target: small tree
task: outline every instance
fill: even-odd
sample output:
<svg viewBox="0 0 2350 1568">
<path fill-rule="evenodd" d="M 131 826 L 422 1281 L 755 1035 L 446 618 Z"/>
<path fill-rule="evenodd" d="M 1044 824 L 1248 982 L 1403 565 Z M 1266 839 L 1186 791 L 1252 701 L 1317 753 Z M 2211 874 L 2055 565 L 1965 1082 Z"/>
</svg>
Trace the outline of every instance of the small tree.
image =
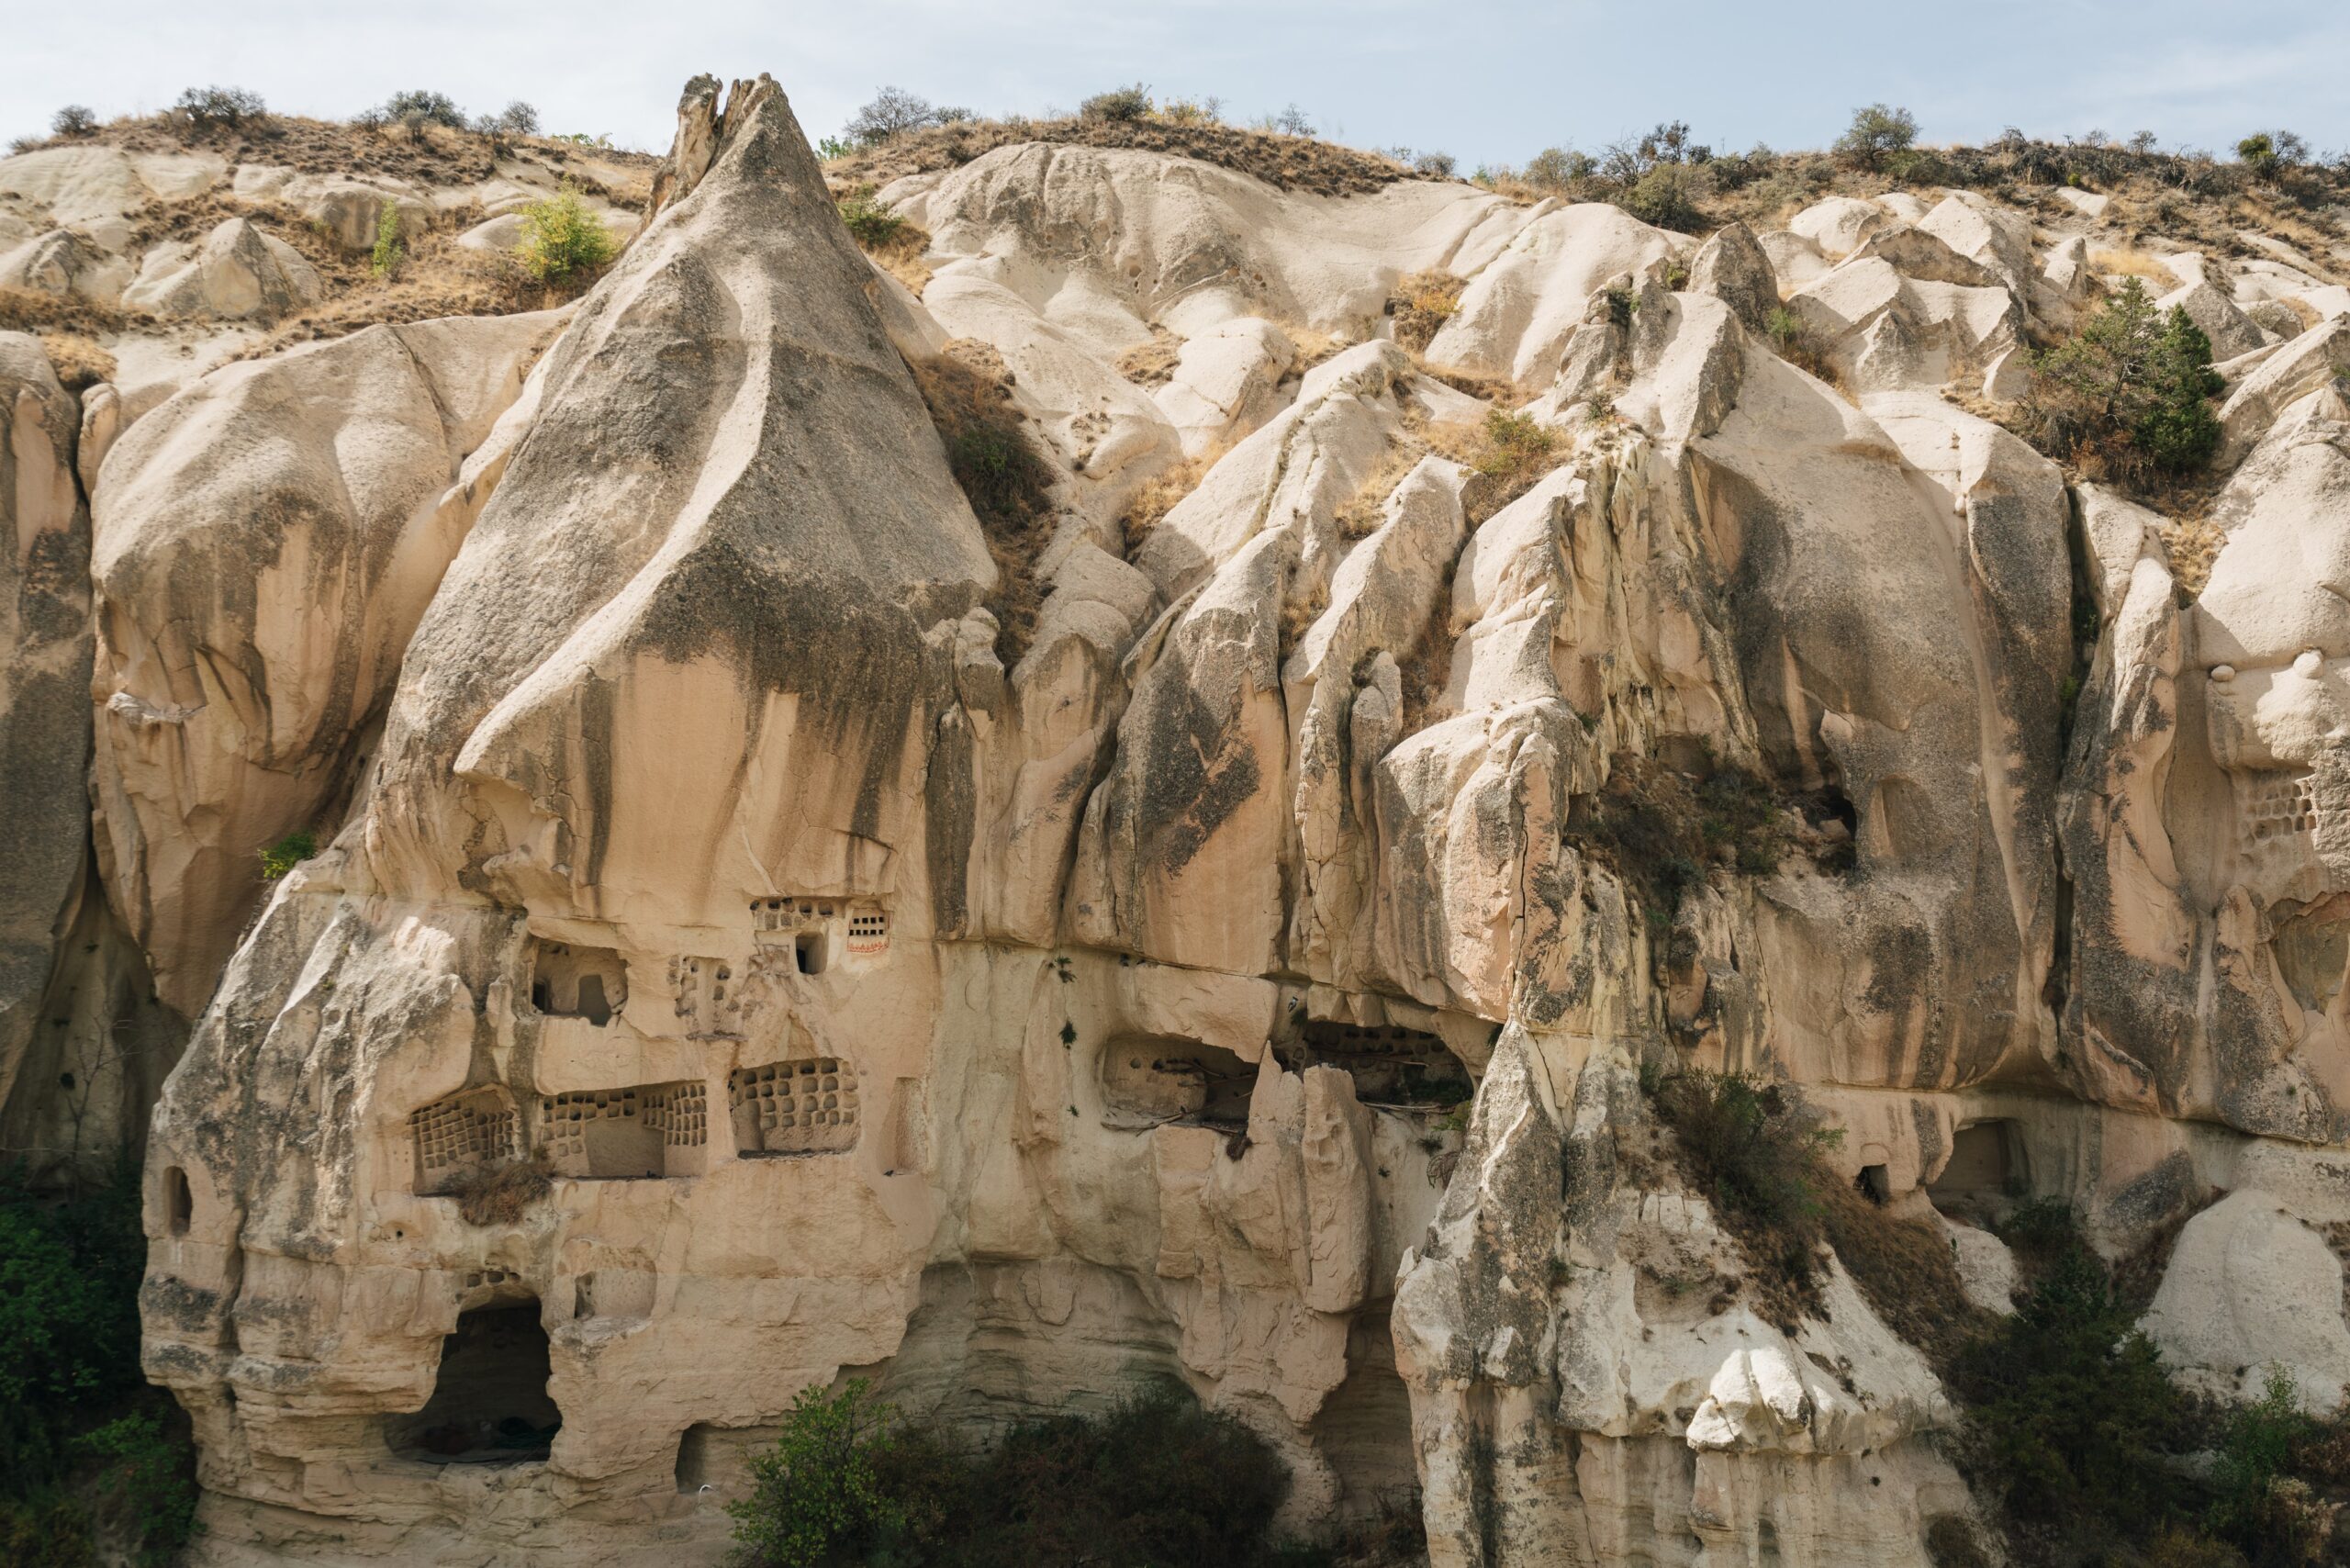
<svg viewBox="0 0 2350 1568">
<path fill-rule="evenodd" d="M 1153 112 L 1147 84 L 1138 83 L 1129 86 L 1122 86 L 1088 97 L 1080 103 L 1080 115 L 1084 119 L 1117 121 L 1134 121 L 1147 118 Z"/>
<path fill-rule="evenodd" d="M 906 133 L 937 124 L 937 112 L 928 100 L 899 87 L 885 85 L 878 90 L 875 98 L 860 107 L 845 127 L 845 135 L 860 145 L 877 145 Z"/>
<path fill-rule="evenodd" d="M 2221 427 L 2208 401 L 2223 385 L 2211 367 L 2209 338 L 2177 308 L 2158 311 L 2140 279 L 2133 277 L 2069 342 L 2038 357 L 2034 388 L 2024 409 L 2041 443 L 2063 458 L 2093 455 L 2119 478 L 2139 478 L 2153 471 L 2177 473 L 2202 465 L 2218 448 Z"/>
<path fill-rule="evenodd" d="M 385 103 L 381 111 L 387 122 L 407 124 L 413 128 L 425 124 L 436 124 L 453 129 L 464 129 L 466 121 L 462 110 L 446 95 L 422 90 L 397 92 Z"/>
<path fill-rule="evenodd" d="M 395 276 L 404 259 L 405 250 L 402 241 L 402 222 L 397 202 L 387 197 L 380 206 L 375 243 L 371 256 L 371 273 L 377 277 L 389 279 Z"/>
<path fill-rule="evenodd" d="M 619 250 L 615 240 L 599 216 L 588 208 L 575 187 L 565 183 L 555 195 L 527 206 L 522 212 L 524 233 L 514 252 L 520 263 L 539 282 L 552 286 L 562 286 L 610 262 Z"/>
<path fill-rule="evenodd" d="M 540 118 L 534 106 L 521 99 L 509 102 L 496 118 L 500 131 L 509 136 L 517 137 L 535 135 L 540 130 Z"/>
<path fill-rule="evenodd" d="M 1273 129 L 1281 134 L 1301 137 L 1313 137 L 1315 133 L 1315 127 L 1298 105 L 1292 103 L 1273 119 Z"/>
<path fill-rule="evenodd" d="M 1591 178 L 1596 171 L 1596 162 L 1591 155 L 1569 146 L 1545 149 L 1529 160 L 1522 174 L 1528 184 L 1544 191 L 1562 191 L 1573 184 Z"/>
<path fill-rule="evenodd" d="M 835 1394 L 811 1384 L 798 1394 L 775 1446 L 749 1462 L 754 1488 L 748 1497 L 727 1505 L 747 1568 L 811 1568 L 845 1558 L 905 1524 L 905 1509 L 885 1484 L 881 1466 L 893 1447 L 892 1407 L 868 1399 L 867 1381 L 853 1378 Z"/>
<path fill-rule="evenodd" d="M 68 105 L 58 110 L 51 121 L 52 135 L 62 138 L 77 138 L 88 135 L 96 129 L 97 120 L 94 111 L 84 105 Z"/>
<path fill-rule="evenodd" d="M 1429 151 L 1419 155 L 1411 162 L 1414 172 L 1424 178 L 1438 180 L 1449 180 L 1454 176 L 1458 163 L 1452 155 L 1440 151 Z"/>
<path fill-rule="evenodd" d="M 1836 141 L 1832 150 L 1841 158 L 1870 170 L 1879 169 L 1891 155 L 1908 148 L 1915 140 L 1918 129 L 1914 116 L 1907 109 L 1877 103 L 1855 110 L 1848 129 Z"/>
<path fill-rule="evenodd" d="M 265 105 L 260 95 L 243 88 L 214 86 L 185 89 L 171 113 L 188 128 L 195 129 L 235 129 L 265 117 Z"/>
</svg>

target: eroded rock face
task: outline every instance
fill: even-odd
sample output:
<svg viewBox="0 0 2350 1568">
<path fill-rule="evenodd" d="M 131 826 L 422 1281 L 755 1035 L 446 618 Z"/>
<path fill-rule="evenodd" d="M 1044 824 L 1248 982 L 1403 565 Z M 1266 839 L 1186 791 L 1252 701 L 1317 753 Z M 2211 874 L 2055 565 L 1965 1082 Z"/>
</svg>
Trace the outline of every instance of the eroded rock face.
<svg viewBox="0 0 2350 1568">
<path fill-rule="evenodd" d="M 2344 1114 L 2341 554 L 2350 526 L 2335 321 L 2235 369 L 2211 583 L 2182 608 L 2156 517 L 2059 470 L 1940 393 L 2009 386 L 2026 329 L 2095 298 L 2087 250 L 1976 196 L 1827 201 L 1779 231 L 1692 241 L 1595 206 L 1518 207 L 1457 184 L 1322 199 L 1136 151 L 1015 145 L 882 193 L 934 237 L 919 299 L 857 253 L 777 84 L 696 79 L 644 231 L 571 313 L 393 327 L 214 372 L 158 407 L 63 392 L 31 341 L 0 336 L 0 489 L 19 543 L 0 755 L 46 813 L 9 861 L 0 1062 L 23 1081 L 62 1060 L 32 1025 L 72 990 L 70 1042 L 195 1021 L 150 1136 L 145 1364 L 196 1418 L 211 1562 L 563 1562 L 719 1561 L 745 1464 L 805 1384 L 867 1373 L 901 1407 L 979 1430 L 1173 1377 L 1267 1436 L 1291 1467 L 1301 1529 L 1418 1489 L 1432 1563 L 1925 1563 L 1931 1521 L 1975 1508 L 1936 1441 L 1953 1414 L 1929 1366 L 1840 1264 L 1799 1320 L 1758 1298 L 1727 1222 L 1663 1159 L 1642 1078 L 1686 1065 L 1788 1078 L 1842 1132 L 1840 1174 L 1949 1237 L 1968 1298 L 1999 1310 L 2015 1267 L 1979 1219 L 2014 1189 L 2068 1199 L 2112 1250 L 2187 1218 L 2148 1327 L 2184 1376 L 2223 1394 L 2272 1358 L 2317 1393 L 2350 1362 L 2333 1254 Z M 1000 363 L 1057 488 L 1033 629 L 1007 668 L 989 599 L 1006 588 L 906 359 Z M 1601 802 L 1728 766 L 1759 779 L 1777 850 L 1660 869 L 1610 837 Z M 0 187 L 95 223 L 180 166 L 41 156 Z M 1507 485 L 1472 446 L 1488 407 L 1423 371 L 1510 380 L 1549 452 Z M 234 231 L 158 270 L 172 295 L 232 315 L 261 260 Z M 1467 282 L 1419 363 L 1382 315 L 1397 277 L 1433 269 Z M 2178 278 L 2239 315 L 2320 285 L 2199 260 Z M 1132 497 L 1186 461 L 1204 473 L 1148 532 L 1123 524 Z M 1818 336 L 1833 387 L 1772 352 L 1779 308 Z M 269 889 L 253 852 L 303 829 L 319 850 Z M 1117 366 L 1149 343 L 1173 368 L 1147 388 Z M 61 1117 L 12 1093 L 9 1136 Z"/>
</svg>

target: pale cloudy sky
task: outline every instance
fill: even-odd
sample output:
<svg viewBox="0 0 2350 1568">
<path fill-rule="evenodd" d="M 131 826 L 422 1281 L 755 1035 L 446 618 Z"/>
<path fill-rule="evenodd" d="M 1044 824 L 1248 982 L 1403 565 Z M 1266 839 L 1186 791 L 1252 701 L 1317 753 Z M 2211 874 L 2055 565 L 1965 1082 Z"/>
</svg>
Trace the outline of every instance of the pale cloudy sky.
<svg viewBox="0 0 2350 1568">
<path fill-rule="evenodd" d="M 2326 152 L 2350 145 L 2350 0 L 2267 0 L 2257 7 L 2215 0 L 1815 0 L 1802 6 L 1737 0 L 825 0 L 825 4 L 575 0 L 525 7 L 491 0 L 106 0 L 103 5 L 0 0 L 0 139 L 41 130 L 59 104 L 82 102 L 106 115 L 159 108 L 193 83 L 247 85 L 283 110 L 339 118 L 408 86 L 442 91 L 474 112 L 520 97 L 537 105 L 549 129 L 610 133 L 623 145 L 666 150 L 678 87 L 693 73 L 777 75 L 811 137 L 826 134 L 884 82 L 989 114 L 1064 107 L 1105 86 L 1140 80 L 1159 95 L 1217 95 L 1242 119 L 1298 105 L 1326 131 L 1353 144 L 1446 149 L 1467 165 L 1520 161 L 1547 144 L 1598 145 L 1665 118 L 1683 118 L 1717 148 L 1823 146 L 1859 104 L 1880 99 L 1912 108 L 1928 140 L 1982 140 L 2012 123 L 2040 136 L 2153 129 L 2165 144 L 2225 148 L 2255 128 L 2292 128 Z"/>
</svg>

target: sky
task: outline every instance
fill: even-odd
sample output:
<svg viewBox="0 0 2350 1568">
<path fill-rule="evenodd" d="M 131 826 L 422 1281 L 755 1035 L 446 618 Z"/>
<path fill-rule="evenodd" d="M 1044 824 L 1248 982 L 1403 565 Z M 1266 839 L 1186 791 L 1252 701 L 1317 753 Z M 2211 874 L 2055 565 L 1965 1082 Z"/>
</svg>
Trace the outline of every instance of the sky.
<svg viewBox="0 0 2350 1568">
<path fill-rule="evenodd" d="M 1069 109 L 1092 92 L 1141 81 L 1157 97 L 1215 95 L 1242 122 L 1297 105 L 1325 135 L 1354 145 L 1450 151 L 1463 168 L 1519 162 L 1548 145 L 1593 149 L 1673 118 L 1718 151 L 1825 146 L 1863 103 L 1908 106 L 1927 142 L 1984 141 L 2011 124 L 2042 138 L 2153 130 L 2162 145 L 2228 149 L 2255 129 L 2289 128 L 2326 153 L 2350 145 L 2350 2 L 2269 0 L 2255 11 L 2213 0 L 1815 0 L 1802 6 L 1710 0 L 828 0 L 827 5 L 576 0 L 531 8 L 487 0 L 112 0 L 92 11 L 42 0 L 0 0 L 0 140 L 43 131 L 59 105 L 84 103 L 104 117 L 159 109 L 193 84 L 247 86 L 279 111 L 341 118 L 403 88 L 437 90 L 475 113 L 526 99 L 549 130 L 610 134 L 619 145 L 666 151 L 680 85 L 693 73 L 777 76 L 811 140 L 834 131 L 882 84 L 989 115 Z"/>
</svg>

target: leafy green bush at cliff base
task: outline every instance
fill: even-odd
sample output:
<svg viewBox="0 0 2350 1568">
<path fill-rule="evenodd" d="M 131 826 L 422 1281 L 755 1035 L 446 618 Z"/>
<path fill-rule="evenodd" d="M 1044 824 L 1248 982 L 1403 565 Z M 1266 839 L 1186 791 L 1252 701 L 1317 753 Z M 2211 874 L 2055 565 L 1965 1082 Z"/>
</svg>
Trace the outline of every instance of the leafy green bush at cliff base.
<svg viewBox="0 0 2350 1568">
<path fill-rule="evenodd" d="M 1096 1419 L 1062 1417 L 1018 1426 L 990 1450 L 966 1451 L 934 1428 L 901 1422 L 856 1379 L 832 1394 L 813 1387 L 800 1394 L 774 1448 L 752 1461 L 752 1495 L 730 1506 L 743 1568 L 819 1568 L 852 1564 L 910 1568 L 1035 1568 L 1081 1562 L 1101 1568 L 1249 1568 L 1259 1564 L 1311 1562 L 1313 1554 L 1270 1542 L 1270 1522 L 1290 1487 L 1288 1473 L 1268 1443 L 1228 1417 L 1206 1412 L 1172 1394 L 1134 1400 Z"/>
<path fill-rule="evenodd" d="M 140 1374 L 138 1295 L 146 1260 L 135 1168 L 127 1164 L 102 1188 L 61 1199 L 29 1192 L 17 1170 L 0 1170 L 0 1563 L 94 1565 L 97 1512 L 135 1546 L 140 1563 L 162 1564 L 191 1533 L 196 1495 L 185 1427 L 165 1395 L 146 1386 Z"/>
</svg>

